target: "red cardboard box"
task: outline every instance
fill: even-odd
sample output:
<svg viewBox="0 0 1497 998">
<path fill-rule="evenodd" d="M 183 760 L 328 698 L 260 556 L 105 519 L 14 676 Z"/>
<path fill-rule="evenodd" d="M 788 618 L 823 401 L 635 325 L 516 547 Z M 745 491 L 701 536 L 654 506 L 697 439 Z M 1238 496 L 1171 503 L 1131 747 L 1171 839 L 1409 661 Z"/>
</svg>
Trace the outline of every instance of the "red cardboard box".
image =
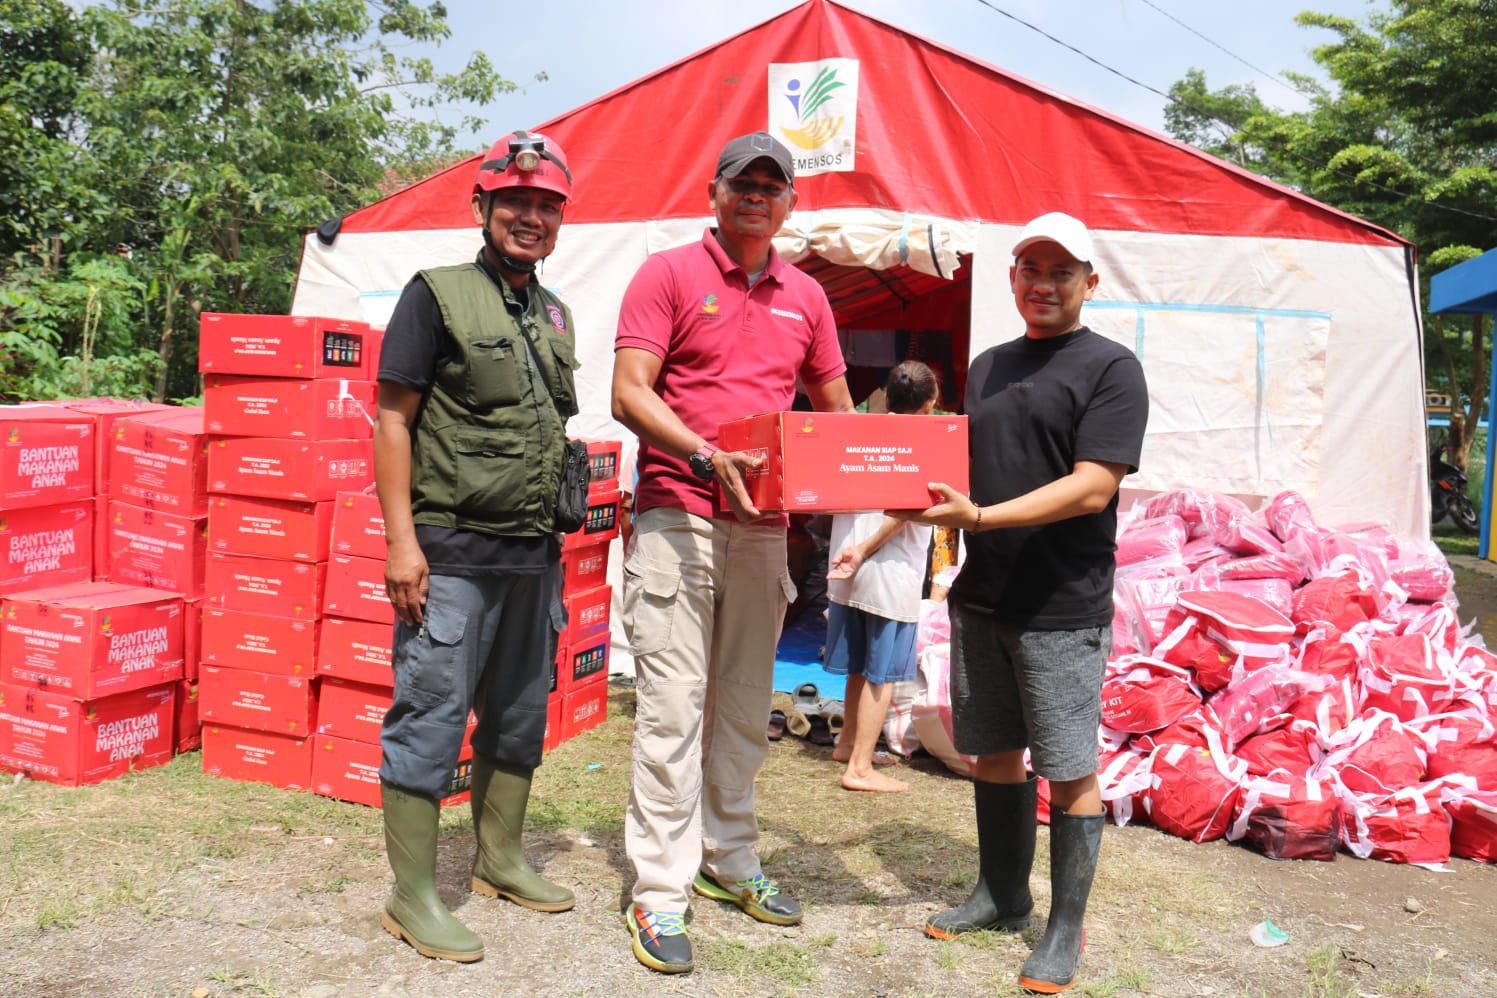
<svg viewBox="0 0 1497 998">
<path fill-rule="evenodd" d="M 565 638 L 571 645 L 580 646 L 589 643 L 590 639 L 600 634 L 607 635 L 609 629 L 612 598 L 612 586 L 606 585 L 565 596 L 564 601 L 568 617 L 568 626 Z"/>
<path fill-rule="evenodd" d="M 334 510 L 333 502 L 300 502 L 231 495 L 213 495 L 208 516 L 208 533 L 210 548 L 215 551 L 308 562 L 326 561 L 329 554 L 329 540 Z"/>
<path fill-rule="evenodd" d="M 322 630 L 318 656 L 317 674 L 324 677 L 332 676 L 374 686 L 393 688 L 392 654 L 393 628 L 388 624 L 329 616 L 321 621 Z"/>
<path fill-rule="evenodd" d="M 566 694 L 579 687 L 606 680 L 610 645 L 610 637 L 605 634 L 590 641 L 570 644 L 568 648 L 569 661 L 563 665 L 559 692 Z"/>
<path fill-rule="evenodd" d="M 56 586 L 91 581 L 93 572 L 94 528 L 94 499 L 53 506 L 0 511 L 0 595 Z"/>
<path fill-rule="evenodd" d="M 547 713 L 547 722 L 543 745 L 543 753 L 548 753 L 561 744 L 562 718 L 564 707 L 564 701 L 561 696 L 554 693 L 548 698 Z"/>
<path fill-rule="evenodd" d="M 173 755 L 174 683 L 137 690 L 83 702 L 66 693 L 0 684 L 0 769 L 23 773 L 34 779 L 70 786 L 87 785 L 168 762 Z"/>
<path fill-rule="evenodd" d="M 321 682 L 318 697 L 318 734 L 330 735 L 379 745 L 382 722 L 393 701 L 393 689 L 365 685 L 326 676 Z"/>
<path fill-rule="evenodd" d="M 729 451 L 747 451 L 765 457 L 765 463 L 744 476 L 753 503 L 763 511 L 830 512 L 884 509 L 925 508 L 933 504 L 928 482 L 944 482 L 960 493 L 968 492 L 968 437 L 966 416 L 844 413 L 773 412 L 719 424 L 718 448 Z"/>
<path fill-rule="evenodd" d="M 109 493 L 109 462 L 113 440 L 113 424 L 117 419 L 142 413 L 166 410 L 172 407 L 154 402 L 99 398 L 88 400 L 71 401 L 63 403 L 70 410 L 90 417 L 95 424 L 94 495 L 106 497 Z"/>
<path fill-rule="evenodd" d="M 208 480 L 212 492 L 283 500 L 332 501 L 340 491 L 358 491 L 373 482 L 372 439 L 307 441 L 260 438 L 232 437 L 216 439 L 209 449 Z"/>
<path fill-rule="evenodd" d="M 206 444 L 201 406 L 171 408 L 121 417 L 114 421 L 112 446 L 109 459 L 110 497 L 137 505 L 190 516 L 205 515 L 208 510 Z"/>
<path fill-rule="evenodd" d="M 385 588 L 385 561 L 333 554 L 328 561 L 323 603 L 323 613 L 341 617 L 368 620 L 393 626 L 395 614 Z"/>
<path fill-rule="evenodd" d="M 619 528 L 618 517 L 621 497 L 618 490 L 600 495 L 589 495 L 587 517 L 582 527 L 573 533 L 565 534 L 563 540 L 563 550 L 578 549 L 609 541 L 618 536 Z"/>
<path fill-rule="evenodd" d="M 6 596 L 0 615 L 0 681 L 19 686 L 39 687 L 83 701 L 180 680 L 183 676 L 183 613 L 181 597 L 152 589 L 111 583 L 87 582 Z"/>
<path fill-rule="evenodd" d="M 563 695 L 562 741 L 568 740 L 603 723 L 606 718 L 608 684 L 602 680 L 571 690 Z"/>
<path fill-rule="evenodd" d="M 383 753 L 379 745 L 327 735 L 319 735 L 314 739 L 313 790 L 320 795 L 378 808 L 382 806 L 379 772 Z M 449 780 L 448 793 L 440 802 L 444 806 L 466 803 L 470 798 L 472 771 L 472 747 L 465 740 L 458 762 Z"/>
<path fill-rule="evenodd" d="M 589 489 L 590 494 L 600 495 L 621 489 L 619 478 L 619 466 L 622 444 L 619 440 L 588 440 L 587 447 L 590 468 Z"/>
<path fill-rule="evenodd" d="M 109 530 L 107 572 L 109 580 L 179 593 L 188 599 L 198 599 L 204 595 L 205 563 L 207 551 L 207 516 L 187 517 L 110 500 L 107 507 Z"/>
<path fill-rule="evenodd" d="M 184 600 L 184 679 L 195 682 L 198 676 L 198 669 L 201 661 L 202 647 L 203 599 Z"/>
<path fill-rule="evenodd" d="M 344 492 L 337 495 L 334 509 L 331 546 L 334 553 L 385 561 L 387 552 L 383 513 L 376 493 Z"/>
<path fill-rule="evenodd" d="M 372 379 L 378 368 L 371 367 L 371 329 L 366 323 L 319 317 L 207 313 L 200 316 L 199 370 L 203 372 L 290 378 L 345 378 Z"/>
<path fill-rule="evenodd" d="M 207 605 L 211 608 L 222 608 L 313 621 L 321 616 L 321 602 L 327 562 L 310 563 L 209 551 L 206 572 Z"/>
<path fill-rule="evenodd" d="M 563 591 L 569 593 L 579 592 L 604 584 L 607 574 L 609 543 L 605 542 L 572 548 L 563 548 L 562 557 L 563 573 Z"/>
<path fill-rule="evenodd" d="M 205 725 L 210 723 L 298 736 L 314 731 L 317 705 L 314 682 L 311 678 L 271 674 L 252 670 L 203 665 L 199 671 L 199 716 Z"/>
<path fill-rule="evenodd" d="M 305 791 L 311 789 L 313 741 L 312 737 L 300 737 L 206 723 L 202 727 L 202 757 L 203 771 L 208 774 L 236 780 L 267 783 L 280 788 Z"/>
<path fill-rule="evenodd" d="M 92 581 L 109 581 L 108 564 L 109 560 L 110 528 L 107 497 L 100 497 L 93 501 L 94 513 L 91 517 L 91 559 L 92 569 L 90 577 Z"/>
<path fill-rule="evenodd" d="M 376 387 L 374 381 L 337 379 L 319 380 L 253 378 L 233 375 L 207 374 L 204 378 L 205 429 L 216 434 L 317 440 L 330 439 L 356 439 L 372 435 Z"/>
<path fill-rule="evenodd" d="M 201 747 L 202 742 L 198 706 L 198 684 L 196 680 L 185 679 L 178 682 L 176 689 L 173 736 L 174 752 L 178 754 L 196 750 Z"/>
<path fill-rule="evenodd" d="M 322 622 L 207 606 L 203 611 L 201 664 L 248 669 L 267 673 L 304 677 L 314 676 Z"/>
<path fill-rule="evenodd" d="M 92 498 L 94 493 L 95 429 L 93 421 L 60 405 L 0 406 L 0 510 L 47 506 Z"/>
</svg>

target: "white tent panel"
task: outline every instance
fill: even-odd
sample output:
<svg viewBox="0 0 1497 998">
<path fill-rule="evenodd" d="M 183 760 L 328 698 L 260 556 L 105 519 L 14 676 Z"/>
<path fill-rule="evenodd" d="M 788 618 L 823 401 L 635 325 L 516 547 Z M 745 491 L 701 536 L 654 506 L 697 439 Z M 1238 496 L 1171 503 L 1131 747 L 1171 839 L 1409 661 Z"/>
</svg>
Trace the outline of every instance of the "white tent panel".
<svg viewBox="0 0 1497 998">
<path fill-rule="evenodd" d="M 1420 407 L 1422 372 L 1409 358 L 1406 318 L 1415 313 L 1401 249 L 1338 243 L 1098 231 L 1096 264 L 1101 278 L 1094 302 L 1085 307 L 1082 320 L 1141 354 L 1151 386 L 1151 414 L 1141 471 L 1124 482 L 1127 489 L 1151 491 L 1191 486 L 1264 499 L 1290 488 L 1304 494 L 1320 522 L 1335 526 L 1351 520 L 1378 522 L 1406 536 L 1428 536 L 1428 498 L 1423 466 L 1424 414 Z M 1007 280 L 1017 226 L 985 225 L 977 237 L 972 310 L 972 354 L 1023 331 Z"/>
</svg>

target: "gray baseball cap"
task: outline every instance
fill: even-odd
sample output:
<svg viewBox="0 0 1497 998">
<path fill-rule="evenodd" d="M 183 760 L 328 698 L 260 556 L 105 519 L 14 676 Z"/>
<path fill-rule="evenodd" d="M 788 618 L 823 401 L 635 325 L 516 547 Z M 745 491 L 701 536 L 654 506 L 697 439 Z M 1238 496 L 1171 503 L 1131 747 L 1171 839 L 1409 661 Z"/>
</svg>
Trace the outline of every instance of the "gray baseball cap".
<svg viewBox="0 0 1497 998">
<path fill-rule="evenodd" d="M 729 141 L 723 148 L 718 159 L 716 176 L 729 178 L 742 175 L 754 161 L 763 158 L 770 160 L 780 172 L 787 183 L 794 187 L 794 166 L 791 154 L 783 145 L 766 132 L 760 131 L 737 137 Z"/>
</svg>

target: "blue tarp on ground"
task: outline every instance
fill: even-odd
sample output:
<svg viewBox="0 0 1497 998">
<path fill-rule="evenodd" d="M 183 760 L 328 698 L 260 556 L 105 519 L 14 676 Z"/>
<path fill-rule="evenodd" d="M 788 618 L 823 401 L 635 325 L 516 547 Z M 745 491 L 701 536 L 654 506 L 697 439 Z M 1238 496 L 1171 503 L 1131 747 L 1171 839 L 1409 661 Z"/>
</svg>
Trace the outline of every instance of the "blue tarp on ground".
<svg viewBox="0 0 1497 998">
<path fill-rule="evenodd" d="M 823 667 L 822 650 L 826 640 L 826 625 L 825 620 L 826 598 L 823 592 L 804 607 L 796 618 L 783 632 L 777 648 L 773 688 L 777 691 L 792 693 L 803 684 L 811 683 L 816 686 L 820 697 L 841 700 L 845 699 L 846 677 L 826 672 Z"/>
</svg>

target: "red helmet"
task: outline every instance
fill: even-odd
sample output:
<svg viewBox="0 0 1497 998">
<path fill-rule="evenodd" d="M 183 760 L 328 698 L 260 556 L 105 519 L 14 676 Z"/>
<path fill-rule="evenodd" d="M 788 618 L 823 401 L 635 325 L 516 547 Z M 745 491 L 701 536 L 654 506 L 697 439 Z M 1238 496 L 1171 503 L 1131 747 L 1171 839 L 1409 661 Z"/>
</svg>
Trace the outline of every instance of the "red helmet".
<svg viewBox="0 0 1497 998">
<path fill-rule="evenodd" d="M 513 187 L 532 187 L 551 191 L 566 199 L 570 197 L 572 181 L 563 150 L 553 141 L 541 134 L 516 131 L 498 140 L 489 151 L 480 167 L 473 193 L 486 192 Z"/>
</svg>

